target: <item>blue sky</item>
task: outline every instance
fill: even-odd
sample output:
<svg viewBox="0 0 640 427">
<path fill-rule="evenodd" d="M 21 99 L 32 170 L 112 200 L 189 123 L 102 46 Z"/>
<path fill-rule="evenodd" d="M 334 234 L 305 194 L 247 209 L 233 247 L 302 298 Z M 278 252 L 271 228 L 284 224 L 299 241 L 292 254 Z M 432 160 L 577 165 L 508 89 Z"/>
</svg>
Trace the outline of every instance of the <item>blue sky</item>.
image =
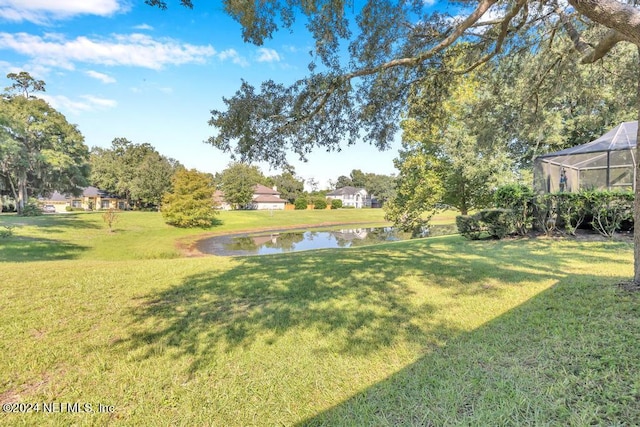
<svg viewBox="0 0 640 427">
<path fill-rule="evenodd" d="M 150 142 L 161 154 L 177 159 L 186 166 L 208 172 L 222 171 L 231 159 L 203 141 L 215 132 L 207 123 L 211 109 L 223 109 L 222 96 L 230 97 L 240 87 L 241 77 L 255 85 L 266 79 L 289 83 L 305 75 L 313 42 L 300 24 L 292 32 L 284 30 L 260 47 L 243 43 L 239 25 L 226 15 L 215 2 L 197 2 L 193 10 L 180 7 L 178 1 L 170 1 L 167 12 L 147 6 L 142 0 L 0 0 L 0 71 L 3 77 L 10 72 L 27 71 L 37 78 L 45 80 L 47 92 L 42 96 L 81 130 L 88 146 L 108 147 L 115 137 L 124 137 L 136 143 Z M 298 162 L 294 155 L 289 156 L 298 174 L 305 179 L 315 178 L 323 188 L 329 179 L 348 174 L 353 169 L 385 174 L 395 173 L 392 161 L 397 155 L 398 141 L 390 151 L 381 152 L 363 142 L 336 154 L 318 150 L 311 154 L 307 163 Z M 279 173 L 260 163 L 261 168 L 267 175 Z M 1 87 L 10 85 L 4 78 Z"/>
</svg>

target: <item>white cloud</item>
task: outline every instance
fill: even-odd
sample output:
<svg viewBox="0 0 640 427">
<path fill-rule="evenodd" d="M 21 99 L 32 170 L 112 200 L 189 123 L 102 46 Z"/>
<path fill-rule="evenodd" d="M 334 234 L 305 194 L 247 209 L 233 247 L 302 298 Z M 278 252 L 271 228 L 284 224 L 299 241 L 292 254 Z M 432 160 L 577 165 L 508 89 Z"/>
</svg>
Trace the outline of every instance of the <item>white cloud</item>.
<svg viewBox="0 0 640 427">
<path fill-rule="evenodd" d="M 141 30 L 148 30 L 150 31 L 154 29 L 152 26 L 145 23 L 143 24 L 137 25 L 133 27 L 134 29 Z"/>
<path fill-rule="evenodd" d="M 280 60 L 280 56 L 275 50 L 266 48 L 259 48 L 258 51 L 258 56 L 257 61 L 260 62 L 279 62 Z"/>
<path fill-rule="evenodd" d="M 57 95 L 39 94 L 38 96 L 46 101 L 57 110 L 70 113 L 77 114 L 84 112 L 94 111 L 100 109 L 105 109 L 117 107 L 117 101 L 98 97 L 91 95 L 84 95 L 80 96 L 81 100 L 73 100 L 63 95 Z"/>
<path fill-rule="evenodd" d="M 0 61 L 0 70 L 3 70 L 3 74 L 7 74 L 11 72 L 15 72 L 16 67 L 15 67 L 11 64 L 8 62 L 1 60 Z"/>
<path fill-rule="evenodd" d="M 238 54 L 238 52 L 234 49 L 228 49 L 223 51 L 218 54 L 218 58 L 223 61 L 230 59 L 235 64 L 245 67 L 249 65 L 248 61 L 244 58 Z"/>
<path fill-rule="evenodd" d="M 56 19 L 67 19 L 79 15 L 87 15 L 110 16 L 117 12 L 125 11 L 126 7 L 121 0 L 0 0 L 0 19 L 19 22 L 28 21 L 40 24 L 44 24 Z"/>
<path fill-rule="evenodd" d="M 178 65 L 188 63 L 204 63 L 207 57 L 216 55 L 215 49 L 211 45 L 200 46 L 178 42 L 172 39 L 157 40 L 147 35 L 137 33 L 125 35 L 113 35 L 108 39 L 92 39 L 83 35 L 71 40 L 59 35 L 42 37 L 25 33 L 0 33 L 0 49 L 11 50 L 23 55 L 33 58 L 36 62 L 53 67 L 73 69 L 76 62 L 116 66 L 133 66 L 154 69 L 160 69 L 167 65 Z"/>
<path fill-rule="evenodd" d="M 92 95 L 81 95 L 80 97 L 87 101 L 90 105 L 99 107 L 108 108 L 113 108 L 117 106 L 117 101 L 109 99 L 104 98 L 100 98 Z"/>
<path fill-rule="evenodd" d="M 114 78 L 106 74 L 98 72 L 91 70 L 85 72 L 87 75 L 95 79 L 99 80 L 103 83 L 107 84 L 111 83 L 115 83 L 116 81 Z"/>
</svg>

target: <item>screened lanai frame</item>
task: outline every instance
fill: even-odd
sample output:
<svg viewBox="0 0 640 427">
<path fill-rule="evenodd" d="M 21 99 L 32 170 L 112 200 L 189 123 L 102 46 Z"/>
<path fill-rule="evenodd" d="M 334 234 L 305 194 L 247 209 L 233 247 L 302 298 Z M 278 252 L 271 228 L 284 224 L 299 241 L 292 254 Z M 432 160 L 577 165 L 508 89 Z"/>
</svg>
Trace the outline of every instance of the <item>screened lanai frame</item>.
<svg viewBox="0 0 640 427">
<path fill-rule="evenodd" d="M 622 123 L 599 138 L 586 144 L 537 157 L 534 162 L 534 188 L 541 193 L 546 193 L 564 191 L 577 192 L 583 190 L 607 190 L 630 191 L 634 190 L 636 167 L 635 151 L 637 139 L 638 121 Z"/>
</svg>

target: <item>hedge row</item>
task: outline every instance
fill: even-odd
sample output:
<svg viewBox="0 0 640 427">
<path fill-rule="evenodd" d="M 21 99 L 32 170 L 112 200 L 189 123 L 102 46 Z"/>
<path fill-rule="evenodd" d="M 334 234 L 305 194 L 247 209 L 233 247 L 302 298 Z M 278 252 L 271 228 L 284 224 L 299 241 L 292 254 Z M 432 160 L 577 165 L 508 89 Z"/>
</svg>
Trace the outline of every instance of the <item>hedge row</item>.
<svg viewBox="0 0 640 427">
<path fill-rule="evenodd" d="M 479 239 L 484 232 L 495 238 L 501 238 L 513 234 L 524 235 L 533 229 L 549 234 L 555 231 L 561 231 L 574 236 L 577 229 L 589 226 L 604 236 L 611 237 L 617 232 L 631 229 L 633 224 L 634 193 L 605 191 L 584 191 L 577 193 L 558 193 L 535 195 L 529 187 L 518 185 L 510 185 L 499 188 L 494 195 L 495 209 L 488 209 L 472 215 L 457 216 L 456 221 L 460 234 L 470 239 Z"/>
<path fill-rule="evenodd" d="M 474 240 L 479 239 L 485 231 L 491 237 L 500 239 L 510 235 L 513 231 L 514 226 L 513 215 L 513 211 L 509 209 L 488 209 L 477 212 L 475 215 L 461 215 L 456 217 L 456 223 L 459 233 L 465 237 Z"/>
</svg>

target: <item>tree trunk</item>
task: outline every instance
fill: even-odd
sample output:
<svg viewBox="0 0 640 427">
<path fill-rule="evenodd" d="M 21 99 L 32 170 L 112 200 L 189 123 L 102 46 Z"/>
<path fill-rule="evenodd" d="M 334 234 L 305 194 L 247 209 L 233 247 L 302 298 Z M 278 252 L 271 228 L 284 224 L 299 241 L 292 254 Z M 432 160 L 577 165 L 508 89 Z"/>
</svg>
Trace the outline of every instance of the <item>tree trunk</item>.
<svg viewBox="0 0 640 427">
<path fill-rule="evenodd" d="M 635 173 L 634 206 L 634 213 L 633 217 L 634 221 L 634 282 L 636 285 L 640 285 L 640 46 L 638 46 L 639 61 L 637 73 L 638 73 L 638 82 L 636 103 L 638 110 L 638 119 L 639 123 L 637 135 L 637 139 L 635 153 Z"/>
<path fill-rule="evenodd" d="M 22 171 L 18 177 L 17 190 L 18 194 L 17 203 L 17 207 L 18 215 L 21 215 L 28 200 L 27 187 L 27 175 L 26 171 Z"/>
</svg>

